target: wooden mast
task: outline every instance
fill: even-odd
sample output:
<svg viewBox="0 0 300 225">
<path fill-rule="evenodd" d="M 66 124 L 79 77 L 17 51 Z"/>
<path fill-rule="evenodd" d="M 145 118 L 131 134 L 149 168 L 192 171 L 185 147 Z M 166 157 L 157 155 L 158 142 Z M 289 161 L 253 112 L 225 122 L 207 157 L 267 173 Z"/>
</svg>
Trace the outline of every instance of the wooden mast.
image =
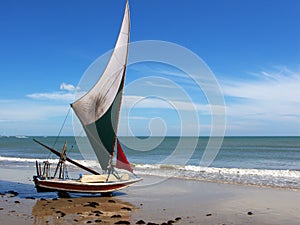
<svg viewBox="0 0 300 225">
<path fill-rule="evenodd" d="M 66 161 L 67 161 L 77 166 L 82 169 L 83 169 L 91 173 L 96 175 L 100 175 L 100 173 L 89 168 L 82 165 L 71 159 L 67 157 L 66 156 Z M 60 157 L 61 153 L 60 153 L 54 149 L 40 142 L 35 139 L 32 140 L 34 141 L 47 149 L 59 157 Z"/>
</svg>

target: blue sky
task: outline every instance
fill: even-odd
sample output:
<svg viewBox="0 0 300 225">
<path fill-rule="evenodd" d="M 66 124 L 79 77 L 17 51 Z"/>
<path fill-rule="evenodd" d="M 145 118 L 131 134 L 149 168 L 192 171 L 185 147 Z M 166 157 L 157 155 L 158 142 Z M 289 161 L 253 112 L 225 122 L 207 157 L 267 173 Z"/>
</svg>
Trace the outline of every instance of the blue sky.
<svg viewBox="0 0 300 225">
<path fill-rule="evenodd" d="M 152 40 L 160 40 L 172 42 L 189 49 L 201 57 L 214 73 L 224 95 L 226 107 L 226 135 L 300 135 L 300 2 L 296 0 L 255 0 L 251 1 L 231 0 L 187 0 L 156 0 L 150 1 L 130 0 L 131 18 L 131 41 Z M 91 63 L 114 46 L 121 22 L 125 1 L 118 0 L 102 1 L 91 0 L 63 1 L 12 1 L 0 2 L 0 72 L 1 78 L 0 101 L 0 135 L 57 135 L 68 109 L 68 104 L 72 102 L 77 85 L 82 76 Z M 197 107 L 200 127 L 200 135 L 209 135 L 211 117 L 205 108 L 207 101 L 203 93 L 190 83 L 173 76 L 176 69 L 155 62 L 129 66 L 126 82 L 127 85 L 143 77 L 156 76 L 165 78 L 181 86 L 187 93 Z M 165 123 L 167 135 L 178 135 L 180 129 L 180 112 L 162 106 L 161 99 L 151 99 L 151 108 L 142 104 L 131 111 L 130 122 L 132 132 L 138 135 L 149 135 L 149 121 L 153 122 L 151 129 L 164 130 L 159 126 Z M 72 135 L 71 118 L 62 133 Z M 126 101 L 139 94 L 125 91 Z M 128 129 L 120 122 L 120 134 L 127 134 Z M 193 125 L 192 121 L 184 126 Z"/>
</svg>

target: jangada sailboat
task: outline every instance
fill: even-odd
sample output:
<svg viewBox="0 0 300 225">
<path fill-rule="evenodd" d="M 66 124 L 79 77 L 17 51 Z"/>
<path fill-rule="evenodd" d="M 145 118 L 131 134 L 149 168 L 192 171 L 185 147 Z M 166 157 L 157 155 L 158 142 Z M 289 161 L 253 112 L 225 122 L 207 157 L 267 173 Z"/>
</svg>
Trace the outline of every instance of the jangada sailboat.
<svg viewBox="0 0 300 225">
<path fill-rule="evenodd" d="M 129 5 L 127 0 L 120 32 L 115 47 L 103 73 L 93 87 L 83 96 L 70 105 L 80 121 L 101 167 L 103 171 L 99 172 L 82 165 L 66 156 L 66 143 L 64 146 L 61 153 L 35 139 L 33 140 L 60 157 L 53 176 L 50 173 L 50 164 L 46 161 L 42 167 L 41 163 L 36 162 L 37 175 L 33 177 L 37 191 L 57 191 L 60 193 L 72 192 L 91 193 L 109 193 L 126 187 L 143 179 L 136 176 L 133 171 L 126 157 L 116 136 L 125 78 L 127 63 L 130 27 Z M 70 162 L 78 167 L 87 171 L 92 174 L 83 175 L 77 179 L 70 179 L 65 175 L 66 161 Z M 117 161 L 115 167 L 113 164 L 114 148 L 117 143 Z M 114 167 L 128 171 L 132 173 L 119 173 Z"/>
</svg>

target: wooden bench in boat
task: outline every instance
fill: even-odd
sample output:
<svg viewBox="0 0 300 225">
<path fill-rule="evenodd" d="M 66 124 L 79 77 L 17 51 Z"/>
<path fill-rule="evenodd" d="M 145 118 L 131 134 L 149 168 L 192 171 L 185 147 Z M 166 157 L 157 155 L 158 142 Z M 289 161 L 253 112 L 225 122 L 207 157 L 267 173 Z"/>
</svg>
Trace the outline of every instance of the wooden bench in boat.
<svg viewBox="0 0 300 225">
<path fill-rule="evenodd" d="M 103 174 L 104 175 L 82 175 L 81 179 L 80 177 L 80 182 L 85 183 L 96 183 L 113 182 L 120 181 L 125 181 L 130 179 L 129 175 L 125 173 L 126 174 L 119 174 L 121 179 L 120 180 L 115 177 L 114 175 L 110 175 L 108 181 L 107 179 L 107 175 Z"/>
</svg>

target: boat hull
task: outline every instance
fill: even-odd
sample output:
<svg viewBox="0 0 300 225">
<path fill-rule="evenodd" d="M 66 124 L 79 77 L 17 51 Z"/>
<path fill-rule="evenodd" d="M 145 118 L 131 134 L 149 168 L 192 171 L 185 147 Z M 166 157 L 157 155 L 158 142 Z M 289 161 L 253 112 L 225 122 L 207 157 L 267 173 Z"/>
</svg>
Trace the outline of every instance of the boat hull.
<svg viewBox="0 0 300 225">
<path fill-rule="evenodd" d="M 94 183 L 87 183 L 81 182 L 78 180 L 70 180 L 48 179 L 42 179 L 38 176 L 34 176 L 33 178 L 34 180 L 35 186 L 38 192 L 57 192 L 55 191 L 62 192 L 66 192 L 89 193 L 110 193 L 127 187 L 141 180 L 142 180 L 142 178 L 130 179 L 131 180 L 121 181 L 108 182 Z"/>
</svg>

